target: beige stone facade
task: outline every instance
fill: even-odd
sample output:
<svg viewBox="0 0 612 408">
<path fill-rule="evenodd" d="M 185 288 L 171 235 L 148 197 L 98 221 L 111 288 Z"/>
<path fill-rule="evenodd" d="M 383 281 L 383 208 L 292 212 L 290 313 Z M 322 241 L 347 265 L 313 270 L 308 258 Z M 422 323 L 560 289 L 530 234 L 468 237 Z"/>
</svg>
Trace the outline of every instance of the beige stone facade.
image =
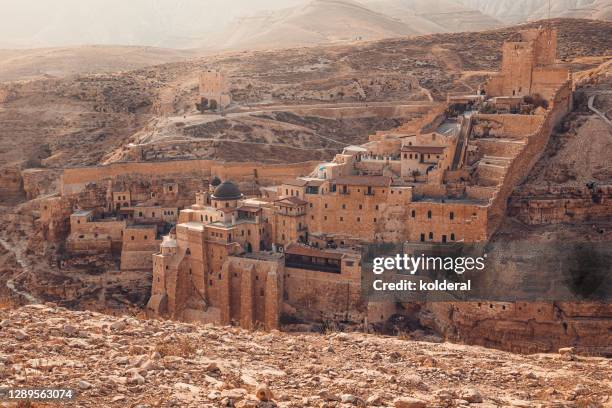
<svg viewBox="0 0 612 408">
<path fill-rule="evenodd" d="M 181 319 L 228 323 L 233 321 L 247 327 L 277 327 L 281 312 L 311 319 L 344 318 L 363 319 L 366 310 L 360 297 L 361 265 L 360 245 L 366 243 L 432 242 L 487 242 L 503 218 L 510 193 L 527 174 L 544 149 L 552 128 L 571 107 L 571 85 L 567 71 L 555 66 L 556 32 L 547 28 L 521 32 L 521 41 L 504 44 L 502 71 L 491 78 L 477 95 L 449 96 L 449 106 L 389 131 L 376 133 L 363 146 L 348 146 L 330 162 L 317 164 L 309 175 L 278 183 L 276 188 L 264 188 L 260 197 L 243 198 L 236 185 L 226 181 L 213 190 L 198 193 L 195 205 L 180 212 L 176 232 L 164 238 L 160 251 L 153 256 L 153 289 L 149 308 L 152 313 Z M 393 310 L 387 305 L 373 305 L 370 315 L 388 317 Z"/>
<path fill-rule="evenodd" d="M 199 80 L 199 90 L 200 102 L 202 109 L 219 110 L 227 108 L 231 103 L 231 98 L 229 81 L 225 73 L 218 71 L 209 70 L 201 73 Z"/>
</svg>

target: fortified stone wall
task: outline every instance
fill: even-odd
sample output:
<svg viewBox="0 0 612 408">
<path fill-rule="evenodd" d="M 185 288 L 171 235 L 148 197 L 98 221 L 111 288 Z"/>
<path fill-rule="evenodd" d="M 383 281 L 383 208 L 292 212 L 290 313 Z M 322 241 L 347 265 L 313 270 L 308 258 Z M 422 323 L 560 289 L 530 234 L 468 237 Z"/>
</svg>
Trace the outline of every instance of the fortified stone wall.
<svg viewBox="0 0 612 408">
<path fill-rule="evenodd" d="M 482 137 L 498 137 L 508 139 L 522 139 L 538 130 L 542 125 L 545 119 L 544 115 L 523 115 L 501 114 L 483 114 L 479 113 L 474 115 L 475 122 L 473 128 L 473 134 L 475 138 Z"/>
<path fill-rule="evenodd" d="M 560 84 L 564 83 L 568 78 L 568 72 L 566 68 L 556 67 L 539 67 L 534 69 L 532 75 L 532 94 L 539 94 L 547 100 L 554 98 Z"/>
<path fill-rule="evenodd" d="M 247 329 L 262 327 L 268 330 L 277 329 L 279 325 L 278 318 L 280 314 L 282 298 L 281 288 L 283 287 L 284 266 L 278 258 L 264 259 L 255 259 L 243 257 L 230 256 L 224 266 L 224 273 L 226 270 L 231 281 L 229 287 L 229 300 L 222 299 L 220 308 L 230 307 L 229 313 L 230 319 L 240 322 L 240 326 Z"/>
<path fill-rule="evenodd" d="M 340 274 L 289 267 L 285 267 L 283 298 L 285 302 L 297 311 L 297 315 L 308 319 L 320 320 L 324 319 L 349 318 L 358 319 L 364 308 L 361 299 L 361 283 L 360 279 L 361 267 L 358 261 L 348 259 L 343 259 Z"/>
<path fill-rule="evenodd" d="M 484 155 L 497 157 L 514 158 L 521 152 L 524 147 L 524 143 L 520 140 L 512 141 L 484 139 L 477 139 L 473 142 L 478 146 L 480 152 Z"/>
<path fill-rule="evenodd" d="M 335 107 L 301 107 L 299 106 L 286 108 L 287 110 L 300 115 L 321 117 L 332 119 L 347 119 L 372 117 L 381 118 L 393 118 L 412 117 L 416 114 L 420 116 L 430 111 L 434 104 L 425 102 L 415 105 L 375 106 L 377 105 L 344 107 L 343 106 Z"/>
<path fill-rule="evenodd" d="M 258 181 L 262 184 L 278 184 L 288 178 L 301 176 L 309 174 L 318 162 L 313 161 L 291 164 L 265 164 L 249 162 L 231 162 L 225 163 L 208 160 L 190 160 L 182 161 L 113 163 L 103 166 L 65 169 L 62 178 L 61 189 L 62 195 L 70 195 L 82 191 L 88 183 L 101 182 L 106 179 L 114 179 L 126 174 L 148 177 L 154 176 L 175 177 L 196 176 L 206 178 L 216 175 L 222 179 L 231 179 L 237 181 Z"/>
<path fill-rule="evenodd" d="M 499 190 L 492 203 L 489 214 L 489 236 L 495 231 L 505 216 L 507 205 L 507 201 L 516 186 L 520 184 L 529 173 L 535 164 L 540 158 L 547 144 L 554 127 L 570 109 L 571 105 L 571 82 L 567 81 L 557 92 L 549 107 L 543 123 L 538 127 L 537 131 L 527 137 L 526 143 L 522 151 L 511 163 L 502 184 L 499 186 Z"/>
</svg>

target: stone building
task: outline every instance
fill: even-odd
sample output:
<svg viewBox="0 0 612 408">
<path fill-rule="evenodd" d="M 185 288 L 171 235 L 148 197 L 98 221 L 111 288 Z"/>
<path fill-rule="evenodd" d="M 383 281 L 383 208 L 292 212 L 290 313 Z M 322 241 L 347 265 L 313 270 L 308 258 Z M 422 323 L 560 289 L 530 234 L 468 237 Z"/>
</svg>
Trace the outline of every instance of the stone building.
<svg viewBox="0 0 612 408">
<path fill-rule="evenodd" d="M 109 255 L 119 261 L 119 268 L 123 271 L 138 271 L 147 272 L 152 269 L 151 255 L 159 249 L 162 235 L 167 233 L 177 223 L 181 199 L 181 190 L 179 183 L 167 180 L 147 185 L 139 180 L 132 180 L 120 182 L 109 180 L 106 186 L 89 185 L 90 190 L 85 193 L 85 197 L 55 197 L 45 200 L 41 214 L 42 225 L 47 226 L 49 236 L 57 237 L 59 232 L 67 233 L 66 248 L 71 255 L 96 255 L 105 256 Z M 70 227 L 65 229 L 60 221 L 67 211 L 69 212 Z"/>
<path fill-rule="evenodd" d="M 567 68 L 555 65 L 557 42 L 557 31 L 549 27 L 522 31 L 519 34 L 521 40 L 505 42 L 502 51 L 502 65 L 501 72 L 490 80 L 484 88 L 488 97 L 521 97 L 540 93 L 545 99 L 551 99 L 558 89 L 559 85 L 568 79 L 569 73 Z"/>
<path fill-rule="evenodd" d="M 247 327 L 277 327 L 281 312 L 310 319 L 351 318 L 357 321 L 367 315 L 373 321 L 384 319 L 395 312 L 395 305 L 370 305 L 370 314 L 360 297 L 361 263 L 360 246 L 370 243 L 481 243 L 489 240 L 504 216 L 509 195 L 517 184 L 525 177 L 544 149 L 552 128 L 571 107 L 571 85 L 567 71 L 555 65 L 556 32 L 548 28 L 521 32 L 521 41 L 506 43 L 503 49 L 502 71 L 490 79 L 478 94 L 449 96 L 448 106 L 386 132 L 377 132 L 363 146 L 348 146 L 331 161 L 317 165 L 309 175 L 284 181 L 273 188 L 262 188 L 260 197 L 244 197 L 233 182 L 216 180 L 214 189 L 197 193 L 194 205 L 180 212 L 175 232 L 164 238 L 160 251 L 153 256 L 153 290 L 148 307 L 152 313 L 180 319 L 223 323 L 235 322 Z M 536 108 L 534 100 L 543 101 Z"/>
<path fill-rule="evenodd" d="M 174 233 L 164 238 L 160 252 L 153 256 L 153 286 L 149 309 L 155 313 L 181 319 L 228 324 L 233 321 L 250 328 L 259 325 L 269 328 L 277 327 L 283 301 L 295 308 L 313 301 L 319 286 L 321 290 L 351 285 L 351 305 L 358 303 L 359 269 L 359 255 L 349 250 L 335 253 L 305 245 L 307 241 L 307 202 L 297 197 L 298 192 L 273 200 L 244 198 L 235 184 L 227 181 L 217 185 L 214 190 L 197 194 L 196 204 L 180 213 L 179 222 Z M 333 297 L 329 302 L 320 304 L 321 309 L 311 305 L 317 316 L 328 312 L 326 305 L 334 302 Z M 322 270 L 323 277 L 316 273 L 319 260 L 329 266 L 330 270 Z M 346 300 L 346 289 L 332 292 Z M 305 287 L 284 283 L 303 280 Z M 354 259 L 343 264 L 339 261 L 347 257 Z"/>
<path fill-rule="evenodd" d="M 203 111 L 206 110 L 222 110 L 228 107 L 231 103 L 230 85 L 226 74 L 222 72 L 210 70 L 201 73 L 199 79 L 199 93 L 200 101 L 198 105 L 199 110 Z"/>
</svg>

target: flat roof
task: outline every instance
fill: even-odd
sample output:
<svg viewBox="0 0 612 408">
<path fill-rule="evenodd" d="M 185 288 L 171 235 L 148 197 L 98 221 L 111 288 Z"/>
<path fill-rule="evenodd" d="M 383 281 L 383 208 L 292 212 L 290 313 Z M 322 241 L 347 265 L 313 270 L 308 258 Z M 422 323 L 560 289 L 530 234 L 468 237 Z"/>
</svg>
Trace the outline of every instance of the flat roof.
<svg viewBox="0 0 612 408">
<path fill-rule="evenodd" d="M 237 208 L 238 211 L 249 212 L 257 212 L 261 211 L 261 207 L 245 205 L 244 205 Z"/>
<path fill-rule="evenodd" d="M 292 206 L 300 206 L 308 204 L 308 202 L 294 196 L 288 196 L 290 197 L 285 197 L 281 199 L 275 201 L 275 203 L 277 203 Z"/>
<path fill-rule="evenodd" d="M 485 199 L 465 198 L 448 198 L 426 197 L 413 197 L 413 202 L 426 202 L 442 204 L 464 204 L 473 205 L 486 206 L 489 201 Z"/>
<path fill-rule="evenodd" d="M 91 214 L 94 211 L 90 210 L 77 210 L 71 215 L 82 216 L 83 216 Z"/>
<path fill-rule="evenodd" d="M 162 247 L 176 247 L 177 245 L 176 239 L 170 239 L 172 238 L 166 239 L 164 238 L 161 244 Z"/>
<path fill-rule="evenodd" d="M 276 261 L 282 258 L 284 254 L 270 251 L 255 251 L 257 252 L 246 253 L 235 255 L 230 255 L 232 256 L 241 258 L 254 259 L 268 261 Z"/>
<path fill-rule="evenodd" d="M 187 222 L 179 224 L 177 227 L 183 227 L 194 230 L 203 231 L 204 231 L 204 224 L 200 222 L 196 222 L 190 221 L 191 222 Z"/>
<path fill-rule="evenodd" d="M 130 225 L 125 228 L 127 229 L 157 229 L 157 225 L 155 224 L 133 224 L 135 225 Z"/>
<path fill-rule="evenodd" d="M 402 146 L 401 151 L 421 153 L 430 154 L 440 154 L 444 152 L 445 147 L 441 146 Z"/>
<path fill-rule="evenodd" d="M 286 180 L 287 181 L 283 182 L 283 185 L 287 185 L 301 187 L 306 186 L 308 182 L 306 180 L 298 178 L 294 179 Z"/>
<path fill-rule="evenodd" d="M 330 181 L 336 184 L 356 185 L 361 186 L 377 186 L 384 187 L 389 186 L 391 182 L 391 178 L 387 176 L 344 176 Z"/>
<path fill-rule="evenodd" d="M 223 208 L 219 208 L 215 209 L 217 210 L 224 213 L 231 213 L 236 211 L 236 208 L 230 207 L 221 207 Z"/>
<path fill-rule="evenodd" d="M 328 250 L 323 250 L 308 246 L 296 243 L 292 243 L 286 247 L 284 252 L 287 254 L 318 257 L 322 258 L 335 259 L 339 260 L 343 258 L 344 254 L 335 252 L 332 252 Z"/>
<path fill-rule="evenodd" d="M 367 151 L 367 149 L 361 146 L 355 145 L 351 145 L 346 147 L 345 146 L 344 150 L 352 151 L 363 152 Z"/>
</svg>

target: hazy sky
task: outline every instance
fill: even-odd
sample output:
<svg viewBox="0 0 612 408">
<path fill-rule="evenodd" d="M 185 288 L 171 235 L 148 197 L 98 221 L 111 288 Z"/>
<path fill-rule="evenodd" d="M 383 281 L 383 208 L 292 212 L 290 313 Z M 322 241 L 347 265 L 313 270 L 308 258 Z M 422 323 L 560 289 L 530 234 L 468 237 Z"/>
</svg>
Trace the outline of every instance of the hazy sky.
<svg viewBox="0 0 612 408">
<path fill-rule="evenodd" d="M 85 44 L 108 44 L 145 45 L 175 47 L 189 47 L 191 40 L 196 42 L 208 33 L 222 27 L 233 18 L 259 11 L 289 7 L 303 2 L 303 0 L 47 0 L 0 0 L 0 48 L 57 46 Z"/>
</svg>

